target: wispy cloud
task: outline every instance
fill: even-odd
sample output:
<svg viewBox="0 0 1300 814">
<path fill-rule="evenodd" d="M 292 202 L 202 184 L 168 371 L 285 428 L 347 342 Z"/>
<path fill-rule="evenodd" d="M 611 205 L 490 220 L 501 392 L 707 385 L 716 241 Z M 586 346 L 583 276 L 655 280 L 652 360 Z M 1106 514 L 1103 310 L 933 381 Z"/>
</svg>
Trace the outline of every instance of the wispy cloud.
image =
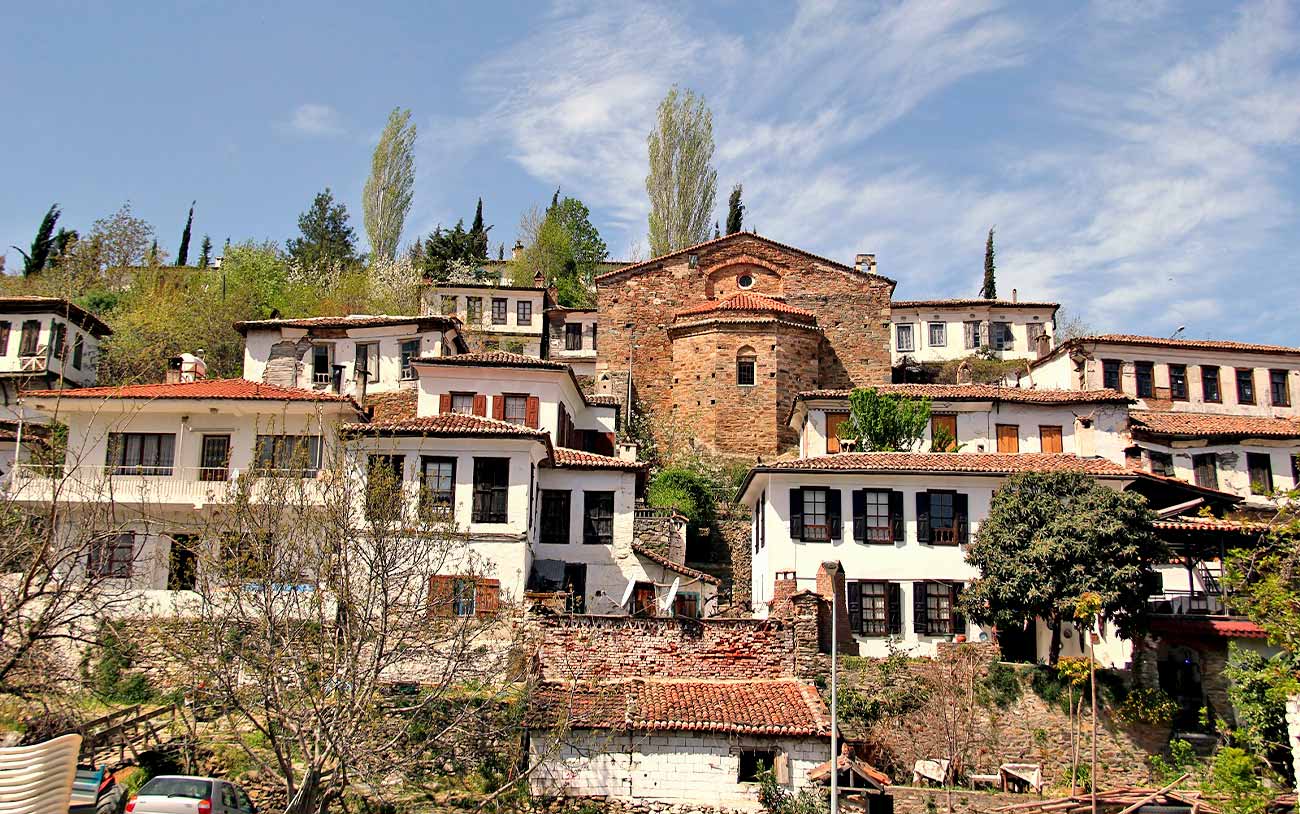
<svg viewBox="0 0 1300 814">
<path fill-rule="evenodd" d="M 304 135 L 315 136 L 334 136 L 343 134 L 345 130 L 343 126 L 341 117 L 337 110 L 328 104 L 310 103 L 304 103 L 294 109 L 289 122 L 289 128 L 293 131 Z"/>
</svg>

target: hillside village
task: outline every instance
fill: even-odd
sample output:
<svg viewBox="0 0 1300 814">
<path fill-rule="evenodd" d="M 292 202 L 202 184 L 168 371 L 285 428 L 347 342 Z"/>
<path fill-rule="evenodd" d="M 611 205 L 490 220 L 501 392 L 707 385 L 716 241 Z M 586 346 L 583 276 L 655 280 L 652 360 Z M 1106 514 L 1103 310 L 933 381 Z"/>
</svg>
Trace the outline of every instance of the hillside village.
<svg viewBox="0 0 1300 814">
<path fill-rule="evenodd" d="M 970 788 L 1039 791 L 1079 787 L 1081 732 L 1100 723 L 1102 787 L 1163 785 L 1159 767 L 1213 752 L 1251 724 L 1236 707 L 1230 662 L 1240 651 L 1262 663 L 1280 652 L 1276 638 L 1229 592 L 1225 561 L 1254 547 L 1278 513 L 1278 496 L 1300 488 L 1300 348 L 1180 337 L 1057 334 L 1058 303 L 1006 298 L 904 300 L 870 253 L 842 263 L 753 232 L 740 231 L 595 274 L 591 306 L 567 306 L 543 273 L 524 286 L 512 261 L 486 261 L 472 278 L 421 281 L 417 307 L 406 313 L 244 319 L 228 327 L 242 346 L 242 371 L 215 377 L 200 347 L 166 358 L 162 381 L 113 380 L 99 356 L 115 327 L 92 310 L 56 296 L 0 296 L 0 364 L 4 385 L 3 481 L 14 545 L 43 538 L 56 580 L 82 585 L 28 644 L 39 660 L 16 665 L 5 684 L 42 686 L 40 672 L 72 659 L 86 682 L 111 630 L 115 676 L 191 710 L 190 752 L 218 734 L 195 710 L 203 698 L 258 736 L 234 742 L 287 777 L 257 786 L 261 806 L 284 805 L 342 771 L 382 798 L 371 748 L 433 755 L 439 772 L 521 748 L 484 786 L 448 791 L 422 766 L 409 780 L 452 801 L 597 800 L 620 811 L 751 810 L 828 782 L 834 738 L 837 780 L 869 811 L 927 811 L 954 785 L 978 811 L 1016 799 Z M 981 530 L 1009 489 L 1100 489 L 1105 512 L 1071 534 L 1121 540 L 1094 573 L 1099 620 L 1032 613 L 962 600 L 995 577 Z M 862 417 L 872 398 L 924 409 L 902 447 L 881 443 Z M 1085 683 L 1055 678 L 1070 661 L 1094 663 L 1104 692 L 1099 722 L 1082 702 Z M 954 676 L 998 690 L 995 702 L 953 693 Z M 400 721 L 422 716 L 432 741 L 413 746 Z M 830 717 L 831 640 L 837 653 L 838 725 Z M 338 752 L 319 747 L 322 721 L 344 733 Z M 928 700 L 903 702 L 910 681 L 926 681 Z M 517 719 L 481 719 L 500 704 L 520 709 Z M 54 623 L 80 628 L 69 644 Z M 341 705 L 370 714 L 344 722 Z"/>
</svg>

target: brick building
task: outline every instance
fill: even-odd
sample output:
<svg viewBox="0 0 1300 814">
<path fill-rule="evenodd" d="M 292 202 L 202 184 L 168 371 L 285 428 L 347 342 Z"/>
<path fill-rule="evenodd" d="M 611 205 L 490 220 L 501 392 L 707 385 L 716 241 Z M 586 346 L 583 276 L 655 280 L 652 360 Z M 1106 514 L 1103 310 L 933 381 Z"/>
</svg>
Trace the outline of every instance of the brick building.
<svg viewBox="0 0 1300 814">
<path fill-rule="evenodd" d="M 625 396 L 630 366 L 634 392 L 645 408 L 688 427 L 704 446 L 726 453 L 771 455 L 797 440 L 785 419 L 800 390 L 888 383 L 890 379 L 890 300 L 895 282 L 875 273 L 873 262 L 848 266 L 752 233 L 736 233 L 601 275 L 597 280 L 600 354 L 596 364 L 597 391 Z"/>
</svg>

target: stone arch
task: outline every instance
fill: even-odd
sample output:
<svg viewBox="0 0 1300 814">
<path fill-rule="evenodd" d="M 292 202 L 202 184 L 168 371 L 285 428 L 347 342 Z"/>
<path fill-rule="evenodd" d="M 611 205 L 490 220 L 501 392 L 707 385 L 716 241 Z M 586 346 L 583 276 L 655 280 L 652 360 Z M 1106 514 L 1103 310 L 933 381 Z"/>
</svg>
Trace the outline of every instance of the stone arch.
<svg viewBox="0 0 1300 814">
<path fill-rule="evenodd" d="M 706 296 L 711 299 L 719 299 L 737 291 L 745 290 L 763 294 L 782 296 L 784 291 L 783 280 L 784 270 L 767 260 L 750 255 L 735 256 L 703 270 Z M 752 284 L 747 287 L 739 286 L 738 279 L 745 275 L 752 277 Z"/>
<path fill-rule="evenodd" d="M 757 352 L 751 344 L 745 344 L 737 349 L 735 357 L 736 384 L 743 386 L 752 386 L 757 384 Z"/>
</svg>

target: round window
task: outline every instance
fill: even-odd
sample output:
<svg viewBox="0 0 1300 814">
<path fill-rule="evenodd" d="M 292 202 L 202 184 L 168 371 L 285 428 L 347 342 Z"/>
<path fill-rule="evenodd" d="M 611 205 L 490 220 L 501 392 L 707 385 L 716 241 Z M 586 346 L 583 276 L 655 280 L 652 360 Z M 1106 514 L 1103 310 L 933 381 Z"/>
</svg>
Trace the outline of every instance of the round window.
<svg viewBox="0 0 1300 814">
<path fill-rule="evenodd" d="M 749 274 L 743 274 L 738 277 L 737 282 L 738 286 L 742 289 L 748 289 L 752 287 L 754 283 L 753 277 Z"/>
</svg>

